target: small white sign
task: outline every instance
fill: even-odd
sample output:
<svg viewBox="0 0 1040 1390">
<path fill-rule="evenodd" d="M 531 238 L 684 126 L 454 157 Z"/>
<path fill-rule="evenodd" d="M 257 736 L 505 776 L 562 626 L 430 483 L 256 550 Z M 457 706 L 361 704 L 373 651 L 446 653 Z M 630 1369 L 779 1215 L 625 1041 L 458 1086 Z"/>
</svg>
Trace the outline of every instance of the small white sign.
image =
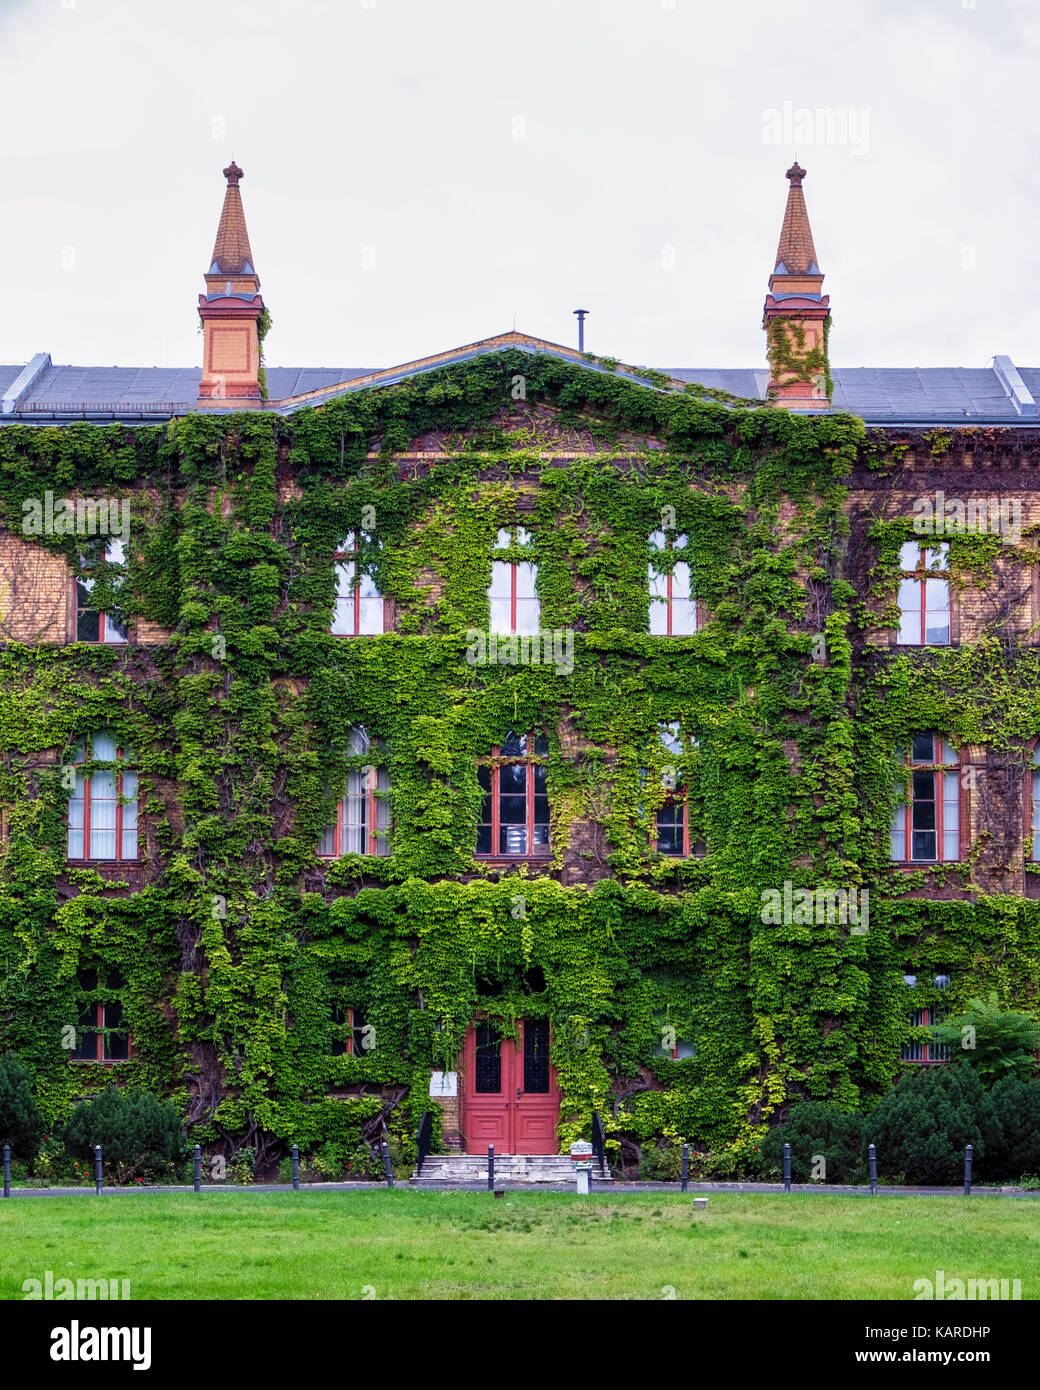
<svg viewBox="0 0 1040 1390">
<path fill-rule="evenodd" d="M 434 1098 L 441 1097 L 457 1097 L 457 1073 L 434 1071 L 431 1075 L 429 1091 L 430 1096 Z"/>
</svg>

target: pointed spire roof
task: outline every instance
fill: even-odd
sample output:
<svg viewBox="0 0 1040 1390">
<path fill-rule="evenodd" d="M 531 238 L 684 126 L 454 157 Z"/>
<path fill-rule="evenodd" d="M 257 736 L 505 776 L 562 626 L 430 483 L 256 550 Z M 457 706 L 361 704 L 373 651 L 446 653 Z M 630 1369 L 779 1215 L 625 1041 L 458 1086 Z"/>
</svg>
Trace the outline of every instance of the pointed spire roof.
<svg viewBox="0 0 1040 1390">
<path fill-rule="evenodd" d="M 238 186 L 244 172 L 234 161 L 222 171 L 227 182 L 224 201 L 211 260 L 210 274 L 241 275 L 255 275 L 253 263 L 240 192 Z"/>
<path fill-rule="evenodd" d="M 785 172 L 790 184 L 786 208 L 781 231 L 774 274 L 804 275 L 820 273 L 801 184 L 806 172 L 796 162 Z"/>
</svg>

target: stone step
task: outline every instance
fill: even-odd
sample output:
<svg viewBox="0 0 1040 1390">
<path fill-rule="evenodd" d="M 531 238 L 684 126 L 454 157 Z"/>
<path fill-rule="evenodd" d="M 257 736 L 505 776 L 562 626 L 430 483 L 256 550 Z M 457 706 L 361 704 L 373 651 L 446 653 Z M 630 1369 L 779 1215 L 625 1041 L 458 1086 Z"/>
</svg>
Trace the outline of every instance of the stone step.
<svg viewBox="0 0 1040 1390">
<path fill-rule="evenodd" d="M 568 1155 L 495 1155 L 495 1180 L 511 1184 L 560 1183 L 575 1184 L 574 1165 Z M 424 1160 L 421 1176 L 414 1173 L 411 1182 L 426 1185 L 460 1183 L 483 1183 L 487 1180 L 488 1163 L 486 1154 L 447 1154 L 429 1156 Z M 592 1170 L 593 1180 L 598 1182 L 611 1181 L 611 1174 L 601 1175 L 597 1163 Z"/>
</svg>

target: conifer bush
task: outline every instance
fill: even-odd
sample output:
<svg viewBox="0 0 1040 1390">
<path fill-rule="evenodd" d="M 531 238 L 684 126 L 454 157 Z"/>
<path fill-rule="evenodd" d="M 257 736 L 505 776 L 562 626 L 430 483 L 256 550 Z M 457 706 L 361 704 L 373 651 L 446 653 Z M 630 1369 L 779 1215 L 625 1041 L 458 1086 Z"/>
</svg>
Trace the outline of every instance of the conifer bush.
<svg viewBox="0 0 1040 1390">
<path fill-rule="evenodd" d="M 178 1113 L 172 1102 L 160 1102 L 151 1093 L 139 1088 L 123 1092 L 111 1086 L 98 1096 L 77 1103 L 65 1129 L 64 1143 L 71 1158 L 93 1160 L 95 1144 L 102 1144 L 105 1179 L 117 1185 L 139 1178 L 152 1181 L 172 1178 L 177 1166 L 188 1157 L 189 1149 Z"/>
<path fill-rule="evenodd" d="M 1003 1136 L 992 1097 L 984 1088 L 975 1069 L 962 1063 L 924 1068 L 905 1074 L 891 1091 L 885 1095 L 864 1124 L 864 1147 L 872 1141 L 876 1146 L 879 1175 L 904 1178 L 910 1184 L 956 1185 L 963 1181 L 965 1145 L 973 1144 L 973 1156 L 982 1171 L 990 1153 L 998 1149 Z"/>
<path fill-rule="evenodd" d="M 992 1181 L 1015 1182 L 1022 1178 L 1040 1177 L 1040 1080 L 1027 1081 L 1008 1078 L 997 1083 L 990 1093 L 1002 1131 L 1001 1138 L 981 1167 L 985 1178 Z"/>
<path fill-rule="evenodd" d="M 36 1104 L 30 1075 L 14 1052 L 8 1051 L 0 1059 L 0 1146 L 9 1145 L 14 1159 L 24 1163 L 32 1160 L 38 1152 L 45 1133 L 45 1122 Z"/>
<path fill-rule="evenodd" d="M 817 1170 L 817 1180 L 841 1184 L 854 1184 L 865 1180 L 866 1166 L 863 1157 L 863 1117 L 857 1113 L 847 1113 L 832 1103 L 805 1101 L 793 1106 L 787 1119 L 764 1136 L 759 1152 L 757 1166 L 762 1176 L 782 1177 L 784 1143 L 790 1143 L 792 1180 L 799 1183 L 812 1182 L 814 1166 Z M 824 1158 L 823 1177 L 819 1172 L 820 1165 L 813 1162 L 819 1155 Z"/>
</svg>

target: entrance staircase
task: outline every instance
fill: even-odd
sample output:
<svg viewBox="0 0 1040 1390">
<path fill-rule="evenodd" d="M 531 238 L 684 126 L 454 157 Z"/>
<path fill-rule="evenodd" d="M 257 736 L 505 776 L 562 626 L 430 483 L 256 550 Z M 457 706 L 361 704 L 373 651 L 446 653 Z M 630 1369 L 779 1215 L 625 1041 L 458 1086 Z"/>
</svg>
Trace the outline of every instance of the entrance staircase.
<svg viewBox="0 0 1040 1390">
<path fill-rule="evenodd" d="M 574 1190 L 576 1183 L 573 1163 L 569 1155 L 496 1155 L 494 1161 L 495 1187 L 538 1186 L 545 1184 L 558 1184 Z M 487 1154 L 450 1154 L 426 1156 L 410 1181 L 413 1186 L 434 1189 L 468 1185 L 487 1187 L 488 1163 Z M 592 1169 L 593 1185 L 612 1182 L 609 1170 L 602 1176 L 597 1162 Z"/>
</svg>

